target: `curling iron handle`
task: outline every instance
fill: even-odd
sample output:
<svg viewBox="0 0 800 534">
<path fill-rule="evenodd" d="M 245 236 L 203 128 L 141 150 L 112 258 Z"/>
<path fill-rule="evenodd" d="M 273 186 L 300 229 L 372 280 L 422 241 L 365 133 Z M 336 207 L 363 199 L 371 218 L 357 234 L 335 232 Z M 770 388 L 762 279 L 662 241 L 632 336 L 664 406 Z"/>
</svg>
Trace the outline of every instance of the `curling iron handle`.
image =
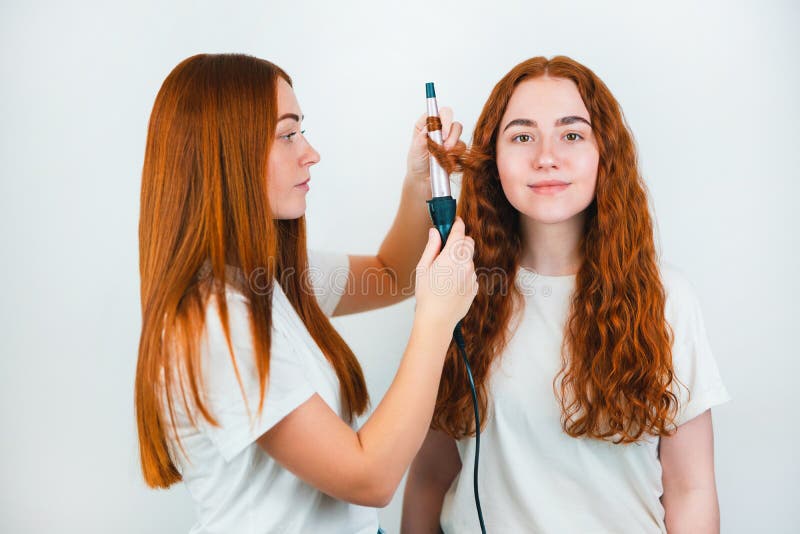
<svg viewBox="0 0 800 534">
<path fill-rule="evenodd" d="M 438 231 L 441 237 L 442 247 L 444 247 L 455 219 L 456 211 L 456 200 L 451 196 L 435 197 L 427 202 L 429 211 L 433 225 Z"/>
</svg>

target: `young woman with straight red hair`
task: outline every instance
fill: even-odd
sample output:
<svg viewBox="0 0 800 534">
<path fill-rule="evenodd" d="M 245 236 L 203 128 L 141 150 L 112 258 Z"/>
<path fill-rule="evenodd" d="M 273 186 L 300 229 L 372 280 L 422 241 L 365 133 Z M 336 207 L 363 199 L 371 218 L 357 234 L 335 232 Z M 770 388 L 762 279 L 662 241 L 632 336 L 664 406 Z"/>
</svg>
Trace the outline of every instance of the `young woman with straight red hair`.
<svg viewBox="0 0 800 534">
<path fill-rule="evenodd" d="M 308 263 L 304 216 L 310 169 L 320 158 L 300 130 L 303 117 L 287 74 L 270 62 L 243 55 L 199 55 L 184 60 L 167 77 L 156 98 L 149 125 L 142 179 L 140 229 L 140 270 L 143 319 L 135 387 L 135 404 L 143 474 L 148 485 L 162 489 L 183 480 L 199 515 L 193 533 L 339 532 L 375 534 L 379 527 L 375 507 L 387 504 L 421 443 L 430 424 L 443 363 L 454 325 L 464 316 L 477 290 L 471 241 L 459 219 L 441 255 L 438 233 L 430 228 L 423 200 L 429 195 L 426 133 L 420 125 L 414 135 L 399 213 L 376 256 L 318 255 Z M 358 361 L 326 317 L 372 309 L 402 300 L 414 275 L 417 305 L 410 339 L 392 386 L 360 429 L 353 422 L 367 408 L 367 390 Z M 461 127 L 452 123 L 446 147 L 457 143 Z"/>
<path fill-rule="evenodd" d="M 476 242 L 475 262 L 480 290 L 462 325 L 478 396 L 482 423 L 479 486 L 482 508 L 488 532 L 585 533 L 677 532 L 708 533 L 719 531 L 710 408 L 729 399 L 708 344 L 698 301 L 690 285 L 676 270 L 658 263 L 645 187 L 638 166 L 633 138 L 609 89 L 591 70 L 566 57 L 533 58 L 516 66 L 495 86 L 476 124 L 472 146 L 463 161 L 464 173 L 458 211 Z M 403 513 L 403 532 L 476 532 L 478 524 L 473 492 L 475 433 L 470 390 L 455 346 L 450 347 L 439 391 L 432 427 L 408 474 Z"/>
</svg>

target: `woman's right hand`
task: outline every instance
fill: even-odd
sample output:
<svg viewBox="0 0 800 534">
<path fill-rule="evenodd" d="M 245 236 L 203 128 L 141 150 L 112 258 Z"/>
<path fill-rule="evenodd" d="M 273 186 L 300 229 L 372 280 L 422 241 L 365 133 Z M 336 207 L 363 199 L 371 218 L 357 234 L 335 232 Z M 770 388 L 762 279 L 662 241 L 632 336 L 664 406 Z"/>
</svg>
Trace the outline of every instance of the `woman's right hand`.
<svg viewBox="0 0 800 534">
<path fill-rule="evenodd" d="M 440 253 L 441 241 L 438 231 L 434 228 L 430 228 L 428 242 L 416 269 L 416 280 L 415 293 L 417 304 L 415 317 L 428 324 L 432 323 L 451 330 L 466 314 L 478 291 L 478 284 L 473 261 L 475 241 L 466 235 L 463 219 L 456 217 L 445 246 Z"/>
</svg>

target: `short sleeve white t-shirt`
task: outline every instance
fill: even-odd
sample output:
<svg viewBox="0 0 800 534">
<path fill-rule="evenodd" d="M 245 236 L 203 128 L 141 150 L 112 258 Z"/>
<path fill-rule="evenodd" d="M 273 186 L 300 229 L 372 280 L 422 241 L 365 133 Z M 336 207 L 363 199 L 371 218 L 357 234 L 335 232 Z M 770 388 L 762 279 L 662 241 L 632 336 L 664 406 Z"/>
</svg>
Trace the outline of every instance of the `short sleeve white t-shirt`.
<svg viewBox="0 0 800 534">
<path fill-rule="evenodd" d="M 661 465 L 658 456 L 659 437 L 652 436 L 636 444 L 620 445 L 589 438 L 572 438 L 561 429 L 561 408 L 553 390 L 553 381 L 561 367 L 561 346 L 576 276 L 546 277 L 521 268 L 515 281 L 526 299 L 516 331 L 490 377 L 490 406 L 486 429 L 481 434 L 479 485 L 482 509 L 488 532 L 527 532 L 541 534 L 586 534 L 665 533 L 664 510 L 659 499 L 663 493 Z M 667 296 L 665 315 L 674 332 L 673 364 L 676 377 L 687 387 L 674 387 L 680 403 L 676 424 L 681 425 L 710 408 L 729 400 L 709 345 L 697 299 L 689 283 L 674 269 L 663 265 L 661 273 Z M 445 496 L 440 519 L 445 534 L 476 532 L 478 521 L 473 492 L 474 438 L 456 441 L 463 467 Z"/>
<path fill-rule="evenodd" d="M 272 303 L 272 332 L 270 366 L 262 413 L 257 414 L 260 388 L 254 361 L 246 298 L 230 287 L 226 292 L 231 338 L 235 359 L 242 385 L 238 382 L 217 310 L 217 302 L 211 297 L 206 310 L 206 335 L 202 344 L 203 377 L 208 407 L 220 426 L 214 427 L 195 413 L 196 426 L 191 424 L 181 402 L 175 402 L 177 428 L 186 456 L 176 450 L 174 456 L 186 487 L 195 505 L 198 521 L 191 530 L 191 534 L 232 533 L 296 533 L 317 532 L 374 534 L 378 528 L 377 510 L 336 500 L 307 484 L 283 467 L 259 447 L 255 440 L 316 393 L 339 415 L 343 416 L 338 379 L 332 367 L 316 344 L 279 285 L 275 282 Z M 329 283 L 336 271 L 349 269 L 346 255 L 312 253 L 309 258 L 319 277 L 312 277 L 315 293 L 324 312 L 331 315 L 344 289 Z"/>
</svg>

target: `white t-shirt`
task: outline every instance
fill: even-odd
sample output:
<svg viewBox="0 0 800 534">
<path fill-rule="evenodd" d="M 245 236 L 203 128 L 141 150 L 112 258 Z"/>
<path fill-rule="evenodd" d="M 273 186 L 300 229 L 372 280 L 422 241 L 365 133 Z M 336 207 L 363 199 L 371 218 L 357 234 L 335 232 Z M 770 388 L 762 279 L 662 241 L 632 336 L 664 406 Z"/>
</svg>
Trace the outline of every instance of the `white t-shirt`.
<svg viewBox="0 0 800 534">
<path fill-rule="evenodd" d="M 487 532 L 522 532 L 552 534 L 666 533 L 662 503 L 662 472 L 658 454 L 658 436 L 635 444 L 619 445 L 595 439 L 571 438 L 561 427 L 561 407 L 553 391 L 553 381 L 561 367 L 561 345 L 576 276 L 550 277 L 520 269 L 516 282 L 525 297 L 525 307 L 519 316 L 519 326 L 490 376 L 490 414 L 481 438 L 479 469 L 479 491 Z M 674 389 L 679 401 L 678 425 L 729 399 L 708 342 L 698 302 L 688 281 L 672 268 L 662 266 L 661 273 L 667 296 L 665 315 L 674 332 L 673 361 L 675 375 L 687 387 Z M 446 534 L 475 532 L 479 527 L 473 492 L 474 437 L 456 442 L 463 467 L 445 496 L 440 521 Z"/>
<path fill-rule="evenodd" d="M 272 335 L 269 373 L 262 414 L 258 417 L 259 384 L 253 357 L 252 344 L 245 297 L 229 287 L 226 294 L 232 344 L 247 403 L 235 375 L 214 299 L 210 299 L 206 312 L 207 336 L 202 347 L 204 385 L 209 409 L 220 425 L 216 428 L 196 414 L 197 428 L 189 422 L 181 402 L 175 402 L 178 431 L 189 460 L 178 452 L 174 454 L 185 485 L 195 505 L 198 521 L 190 533 L 345 533 L 374 534 L 378 529 L 378 511 L 332 498 L 307 484 L 283 467 L 260 448 L 255 440 L 316 392 L 338 415 L 343 416 L 337 375 L 307 330 L 279 285 L 275 282 L 272 304 Z M 331 316 L 345 287 L 334 288 L 336 280 L 346 279 L 349 259 L 344 255 L 314 253 L 310 255 L 314 288 L 323 311 Z"/>
</svg>

